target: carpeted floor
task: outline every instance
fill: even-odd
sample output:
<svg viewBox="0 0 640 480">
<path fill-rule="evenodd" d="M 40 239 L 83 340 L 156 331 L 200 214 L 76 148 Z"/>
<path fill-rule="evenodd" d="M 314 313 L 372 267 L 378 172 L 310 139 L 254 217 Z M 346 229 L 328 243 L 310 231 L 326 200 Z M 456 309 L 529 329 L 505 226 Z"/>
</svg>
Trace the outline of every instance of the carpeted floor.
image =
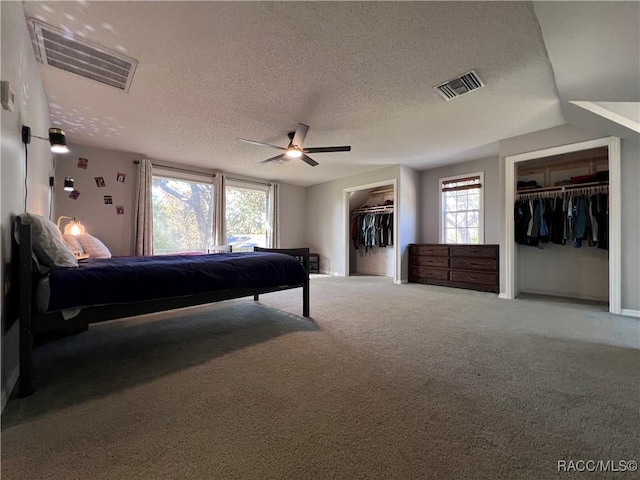
<svg viewBox="0 0 640 480">
<path fill-rule="evenodd" d="M 264 295 L 259 303 L 246 299 L 92 326 L 90 331 L 40 347 L 36 355 L 36 394 L 26 399 L 10 399 L 2 418 L 2 474 L 7 480 L 30 479 L 483 479 L 632 478 L 635 474 L 609 473 L 574 474 L 558 472 L 558 460 L 640 460 L 640 322 L 634 318 L 609 315 L 601 307 L 530 299 L 505 301 L 492 294 L 412 284 L 396 285 L 382 277 L 312 278 L 311 320 L 301 318 L 301 292 L 293 291 Z"/>
</svg>

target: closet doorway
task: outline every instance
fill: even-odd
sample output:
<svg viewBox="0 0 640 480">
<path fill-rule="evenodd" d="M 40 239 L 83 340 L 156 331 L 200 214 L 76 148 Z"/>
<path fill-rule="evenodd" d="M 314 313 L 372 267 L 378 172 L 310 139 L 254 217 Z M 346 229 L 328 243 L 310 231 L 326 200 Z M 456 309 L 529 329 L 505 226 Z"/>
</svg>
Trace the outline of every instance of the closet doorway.
<svg viewBox="0 0 640 480">
<path fill-rule="evenodd" d="M 618 138 L 610 137 L 515 155 L 505 157 L 505 243 L 505 263 L 504 276 L 505 280 L 500 297 L 510 299 L 516 298 L 520 291 L 527 291 L 531 286 L 530 280 L 522 269 L 531 264 L 529 256 L 537 255 L 541 260 L 544 252 L 526 251 L 530 246 L 523 246 L 516 243 L 516 220 L 514 216 L 515 200 L 544 196 L 544 185 L 538 193 L 523 194 L 516 189 L 516 181 L 531 181 L 536 174 L 540 177 L 540 167 L 545 165 L 544 174 L 545 183 L 552 181 L 550 171 L 562 171 L 562 164 L 554 169 L 554 160 L 574 156 L 580 157 L 580 152 L 587 151 L 593 152 L 604 150 L 607 156 L 608 180 L 608 220 L 606 224 L 608 231 L 608 264 L 601 265 L 607 256 L 595 250 L 587 254 L 593 256 L 593 271 L 608 269 L 608 292 L 605 285 L 596 288 L 603 297 L 608 293 L 609 311 L 617 314 L 621 313 L 621 211 L 620 142 Z M 566 191 L 577 187 L 577 193 L 593 193 L 585 186 L 566 187 Z M 595 172 L 604 168 L 591 161 L 591 171 Z M 549 267 L 549 275 L 553 275 L 553 268 Z M 577 161 L 577 168 L 585 165 Z M 561 248 L 571 248 L 567 246 L 557 246 Z M 550 187 L 546 190 L 552 190 L 556 187 Z M 576 252 L 566 251 L 572 255 Z M 560 248 L 556 248 L 556 256 Z"/>
<path fill-rule="evenodd" d="M 394 179 L 350 188 L 344 190 L 345 227 L 345 276 L 358 275 L 365 275 L 386 276 L 393 279 L 394 283 L 400 283 L 400 279 L 397 242 L 397 181 Z"/>
</svg>

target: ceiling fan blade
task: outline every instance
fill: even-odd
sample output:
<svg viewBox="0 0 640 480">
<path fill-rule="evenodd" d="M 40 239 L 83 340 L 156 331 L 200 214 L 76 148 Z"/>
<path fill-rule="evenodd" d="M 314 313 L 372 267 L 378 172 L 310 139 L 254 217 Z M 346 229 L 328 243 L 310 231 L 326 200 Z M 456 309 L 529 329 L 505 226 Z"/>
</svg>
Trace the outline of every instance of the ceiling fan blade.
<svg viewBox="0 0 640 480">
<path fill-rule="evenodd" d="M 312 147 L 303 149 L 304 153 L 316 153 L 337 152 L 346 152 L 351 151 L 351 146 L 333 146 L 331 147 Z"/>
<path fill-rule="evenodd" d="M 319 163 L 309 157 L 306 155 L 304 154 L 299 158 L 311 166 L 317 166 L 318 164 Z"/>
<path fill-rule="evenodd" d="M 301 123 L 298 123 L 294 136 L 291 142 L 291 144 L 295 146 L 302 147 L 304 141 L 308 132 L 309 126 Z"/>
<path fill-rule="evenodd" d="M 237 138 L 237 140 L 242 142 L 256 145 L 261 146 L 265 146 L 278 149 L 281 150 L 287 150 L 283 147 L 281 147 L 270 144 L 265 143 L 252 140 L 250 140 L 242 138 Z"/>
<path fill-rule="evenodd" d="M 277 161 L 286 158 L 284 153 L 280 155 L 276 156 L 262 161 L 258 163 L 266 163 L 274 161 Z"/>
</svg>

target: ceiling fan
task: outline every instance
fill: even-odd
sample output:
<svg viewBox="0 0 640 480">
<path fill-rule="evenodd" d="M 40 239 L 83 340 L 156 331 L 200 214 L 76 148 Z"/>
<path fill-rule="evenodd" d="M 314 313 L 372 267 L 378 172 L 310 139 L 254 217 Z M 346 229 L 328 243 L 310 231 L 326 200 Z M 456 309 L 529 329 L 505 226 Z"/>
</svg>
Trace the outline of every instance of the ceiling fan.
<svg viewBox="0 0 640 480">
<path fill-rule="evenodd" d="M 310 153 L 343 152 L 347 152 L 351 150 L 350 146 L 314 147 L 304 148 L 303 144 L 310 126 L 298 122 L 296 130 L 287 134 L 290 140 L 288 147 L 283 147 L 247 139 L 240 138 L 236 139 L 243 142 L 262 146 L 266 146 L 284 151 L 284 153 L 258 163 L 265 163 L 282 160 L 298 158 L 312 166 L 318 166 L 317 162 L 305 154 Z"/>
</svg>

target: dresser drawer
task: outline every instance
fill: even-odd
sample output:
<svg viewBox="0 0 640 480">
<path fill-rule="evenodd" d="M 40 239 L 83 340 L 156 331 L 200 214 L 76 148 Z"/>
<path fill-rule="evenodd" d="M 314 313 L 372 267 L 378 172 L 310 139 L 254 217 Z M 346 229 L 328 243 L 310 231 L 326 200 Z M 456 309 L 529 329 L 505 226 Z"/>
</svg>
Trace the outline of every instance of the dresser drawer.
<svg viewBox="0 0 640 480">
<path fill-rule="evenodd" d="M 453 257 L 450 261 L 450 265 L 452 269 L 471 270 L 480 270 L 494 272 L 497 270 L 497 260 L 488 258 L 480 258 L 458 257 Z"/>
<path fill-rule="evenodd" d="M 432 256 L 447 257 L 449 254 L 449 246 L 445 245 L 410 245 L 410 252 L 412 255 L 423 256 Z"/>
<path fill-rule="evenodd" d="M 497 259 L 498 250 L 495 245 L 459 245 L 455 246 L 450 246 L 450 255 L 453 257 L 471 257 L 488 258 Z"/>
<path fill-rule="evenodd" d="M 445 256 L 444 257 L 428 256 L 422 255 L 412 256 L 410 260 L 412 266 L 428 266 L 445 268 L 449 267 L 449 258 Z"/>
<path fill-rule="evenodd" d="M 449 280 L 449 271 L 445 269 L 439 269 L 424 267 L 414 266 L 410 266 L 410 274 L 412 278 L 438 279 L 439 280 Z"/>
<path fill-rule="evenodd" d="M 497 273 L 474 272 L 452 271 L 450 273 L 450 280 L 453 282 L 469 283 L 474 284 L 488 285 L 492 285 L 492 286 L 497 284 Z"/>
</svg>

